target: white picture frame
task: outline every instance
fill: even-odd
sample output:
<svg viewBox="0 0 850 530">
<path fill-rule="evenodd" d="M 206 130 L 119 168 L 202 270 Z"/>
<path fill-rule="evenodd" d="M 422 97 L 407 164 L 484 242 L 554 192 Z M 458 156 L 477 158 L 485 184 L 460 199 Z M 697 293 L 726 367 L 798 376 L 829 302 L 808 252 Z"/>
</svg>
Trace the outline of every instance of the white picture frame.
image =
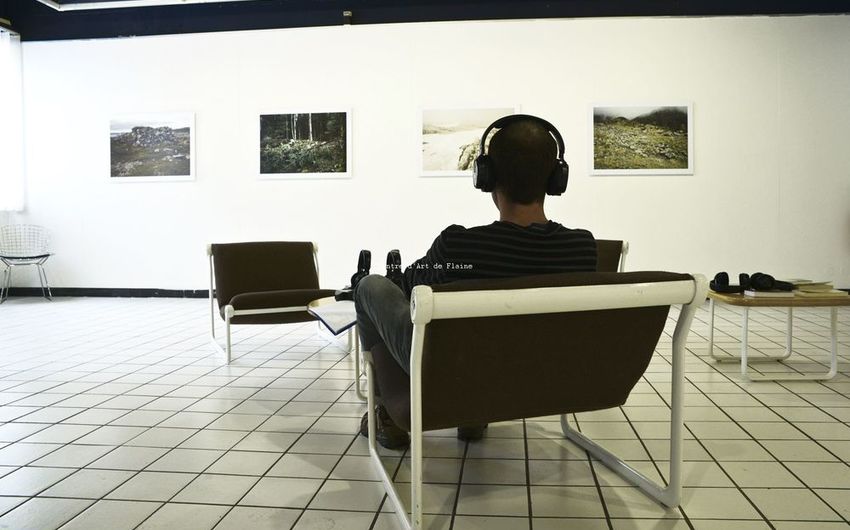
<svg viewBox="0 0 850 530">
<path fill-rule="evenodd" d="M 196 155 L 195 142 L 195 114 L 191 112 L 151 112 L 118 114 L 109 119 L 109 178 L 111 182 L 125 183 L 191 181 L 195 180 Z"/>
<path fill-rule="evenodd" d="M 352 178 L 352 113 L 350 109 L 335 107 L 305 110 L 281 109 L 261 111 L 256 115 L 254 132 L 255 138 L 253 153 L 257 175 L 260 180 L 343 179 Z M 320 152 L 323 158 L 316 160 L 291 160 L 284 145 L 287 136 L 289 142 L 300 141 L 319 142 L 311 138 L 315 134 L 334 134 L 329 130 L 315 131 L 324 125 L 338 131 L 338 122 L 340 115 L 344 117 L 342 137 L 345 144 L 341 149 L 332 145 L 314 146 L 321 149 L 327 147 Z M 271 143 L 264 145 L 268 140 L 269 128 L 273 126 L 269 118 L 279 119 L 281 123 L 274 125 L 283 137 L 275 140 L 284 152 L 275 159 L 268 150 Z M 295 118 L 295 136 L 291 138 L 293 129 L 285 130 L 284 122 Z M 343 165 L 343 170 L 321 170 L 339 166 L 340 158 Z M 319 170 L 305 171 L 310 165 L 317 166 Z M 310 138 L 298 138 L 300 131 Z M 327 145 L 335 142 L 328 140 L 321 140 Z M 308 120 L 305 130 L 304 117 Z"/>
<path fill-rule="evenodd" d="M 472 163 L 478 154 L 481 136 L 487 126 L 501 117 L 519 113 L 519 105 L 499 105 L 470 107 L 424 107 L 420 109 L 419 132 L 419 174 L 423 177 L 472 177 Z"/>
<path fill-rule="evenodd" d="M 694 171 L 694 148 L 693 103 L 681 101 L 668 101 L 663 103 L 655 102 L 624 103 L 620 102 L 597 102 L 590 105 L 589 112 L 589 162 L 590 174 L 595 176 L 650 175 L 692 175 Z"/>
</svg>

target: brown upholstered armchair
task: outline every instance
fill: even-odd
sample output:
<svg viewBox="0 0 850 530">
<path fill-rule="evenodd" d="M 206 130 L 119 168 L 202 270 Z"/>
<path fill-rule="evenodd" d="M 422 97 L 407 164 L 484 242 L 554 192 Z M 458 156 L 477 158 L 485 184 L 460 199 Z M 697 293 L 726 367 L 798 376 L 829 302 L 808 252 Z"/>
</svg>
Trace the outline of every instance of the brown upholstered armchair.
<svg viewBox="0 0 850 530">
<path fill-rule="evenodd" d="M 627 241 L 619 240 L 605 240 L 597 239 L 597 272 L 625 272 L 625 262 L 629 249 L 629 245 Z"/>
<path fill-rule="evenodd" d="M 414 288 L 411 300 L 411 317 L 414 324 L 409 377 L 396 363 L 382 344 L 363 354 L 367 361 L 370 456 L 383 481 L 403 528 L 422 529 L 422 431 L 558 414 L 566 437 L 581 446 L 629 482 L 666 506 L 678 506 L 681 490 L 683 369 L 686 338 L 696 309 L 704 302 L 707 288 L 705 277 L 663 272 L 634 272 L 630 273 L 570 273 L 495 280 L 474 280 Z M 658 484 L 628 466 L 625 462 L 569 426 L 566 414 L 622 406 L 650 363 L 672 304 L 682 304 L 672 341 L 671 455 L 669 485 Z M 380 461 L 374 430 L 375 381 L 391 419 L 411 433 L 411 518 Z"/>
<path fill-rule="evenodd" d="M 231 359 L 231 324 L 278 324 L 310 321 L 315 318 L 307 312 L 307 304 L 313 300 L 334 295 L 334 290 L 319 289 L 317 251 L 317 246 L 310 242 L 244 242 L 244 243 L 209 244 L 207 251 L 209 258 L 210 280 L 211 339 L 217 350 L 225 354 L 228 364 Z M 225 323 L 226 347 L 222 349 L 215 337 L 216 311 Z M 217 312 L 214 297 L 218 302 Z"/>
</svg>

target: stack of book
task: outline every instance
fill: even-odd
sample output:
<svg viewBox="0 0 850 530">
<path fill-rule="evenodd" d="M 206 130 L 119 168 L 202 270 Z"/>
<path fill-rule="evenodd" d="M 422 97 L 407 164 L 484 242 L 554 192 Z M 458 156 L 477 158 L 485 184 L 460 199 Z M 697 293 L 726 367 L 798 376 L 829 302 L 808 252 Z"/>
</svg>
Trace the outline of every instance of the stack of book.
<svg viewBox="0 0 850 530">
<path fill-rule="evenodd" d="M 795 296 L 795 292 L 789 291 L 774 290 L 766 291 L 758 291 L 750 289 L 744 290 L 744 295 L 748 297 L 763 298 L 792 298 Z"/>
<path fill-rule="evenodd" d="M 848 296 L 848 291 L 834 289 L 832 282 L 824 281 L 798 280 L 793 280 L 794 288 L 793 295 L 803 297 L 844 297 Z"/>
</svg>

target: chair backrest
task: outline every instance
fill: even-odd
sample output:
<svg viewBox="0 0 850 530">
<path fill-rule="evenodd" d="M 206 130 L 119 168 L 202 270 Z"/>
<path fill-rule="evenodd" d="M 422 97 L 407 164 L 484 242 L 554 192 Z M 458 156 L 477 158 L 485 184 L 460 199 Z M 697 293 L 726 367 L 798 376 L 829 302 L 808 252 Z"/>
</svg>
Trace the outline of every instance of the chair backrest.
<svg viewBox="0 0 850 530">
<path fill-rule="evenodd" d="M 597 272 L 624 272 L 624 268 L 625 256 L 628 251 L 628 243 L 621 240 L 606 240 L 596 239 L 597 249 Z"/>
<path fill-rule="evenodd" d="M 310 242 L 243 242 L 237 243 L 212 244 L 210 248 L 214 269 L 216 297 L 220 308 L 228 304 L 235 295 L 244 293 L 298 289 L 317 289 L 319 285 L 317 268 L 314 256 L 314 245 Z"/>
<path fill-rule="evenodd" d="M 29 257 L 49 254 L 49 234 L 46 228 L 37 225 L 23 224 L 13 224 L 0 227 L 0 254 L 9 257 L 16 256 Z"/>
<path fill-rule="evenodd" d="M 421 371 L 422 377 L 423 428 L 427 430 L 461 425 L 602 409 L 622 405 L 646 369 L 663 330 L 671 303 L 682 303 L 690 285 L 690 297 L 695 296 L 695 281 L 690 275 L 659 272 L 629 273 L 573 273 L 484 281 L 473 280 L 432 286 L 431 300 L 418 299 L 415 290 L 413 303 L 433 304 L 434 320 L 425 326 Z M 540 313 L 503 316 L 474 316 L 462 318 L 438 318 L 440 305 L 446 308 L 443 313 L 478 305 L 482 314 L 497 314 L 504 308 L 541 307 Z M 570 298 L 591 307 L 617 307 L 616 299 L 628 299 L 644 306 L 574 311 L 564 308 L 570 305 Z M 476 291 L 506 291 L 498 294 L 489 293 L 490 305 Z M 645 284 L 671 282 L 656 292 Z M 661 296 L 672 289 L 678 293 L 674 296 Z"/>
</svg>

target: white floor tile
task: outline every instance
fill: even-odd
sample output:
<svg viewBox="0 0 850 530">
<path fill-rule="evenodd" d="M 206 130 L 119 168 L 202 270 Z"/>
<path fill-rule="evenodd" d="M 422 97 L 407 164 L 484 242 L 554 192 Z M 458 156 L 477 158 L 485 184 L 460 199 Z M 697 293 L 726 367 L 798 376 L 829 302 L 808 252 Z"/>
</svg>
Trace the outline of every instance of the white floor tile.
<svg viewBox="0 0 850 530">
<path fill-rule="evenodd" d="M 144 520 L 162 505 L 158 503 L 149 502 L 100 500 L 61 527 L 61 530 L 131 530 Z"/>
<path fill-rule="evenodd" d="M 107 495 L 108 499 L 150 501 L 168 501 L 183 488 L 199 475 L 191 473 L 153 472 L 142 471 L 131 478 Z"/>
<path fill-rule="evenodd" d="M 300 510 L 277 508 L 264 508 L 236 506 L 226 515 L 216 527 L 216 530 L 276 530 L 289 529 L 301 514 Z M 319 528 L 345 528 L 338 525 L 332 526 L 327 525 Z M 357 528 L 368 528 L 368 524 Z M 370 523 L 372 515 L 368 515 Z"/>
<path fill-rule="evenodd" d="M 178 528 L 182 530 L 211 530 L 230 508 L 222 506 L 201 505 L 169 503 L 164 505 L 139 526 L 137 530 L 173 530 Z"/>
<path fill-rule="evenodd" d="M 327 480 L 322 486 L 308 507 L 317 510 L 332 510 L 337 509 L 354 511 L 358 510 L 376 512 L 385 494 L 383 484 L 378 482 L 364 481 L 334 480 Z"/>
<path fill-rule="evenodd" d="M 59 468 L 23 467 L 0 478 L 0 490 L 4 495 L 25 496 L 33 496 L 53 485 L 74 472 L 74 469 Z"/>
<path fill-rule="evenodd" d="M 322 485 L 322 481 L 317 479 L 265 477 L 260 480 L 239 503 L 240 505 L 257 506 L 299 508 L 305 508 Z"/>
<path fill-rule="evenodd" d="M 150 471 L 200 472 L 204 470 L 225 453 L 218 450 L 188 449 L 178 448 L 172 450 L 150 465 L 146 469 Z"/>
<path fill-rule="evenodd" d="M 222 504 L 234 505 L 257 481 L 257 477 L 226 475 L 219 475 L 206 473 L 199 476 L 175 496 L 172 501 L 176 502 Z"/>
<path fill-rule="evenodd" d="M 17 529 L 51 529 L 59 527 L 87 508 L 94 501 L 79 499 L 67 499 L 33 498 L 0 517 L 0 528 Z"/>
<path fill-rule="evenodd" d="M 129 471 L 86 469 L 81 469 L 41 493 L 40 496 L 54 497 L 99 499 L 135 474 Z"/>
<path fill-rule="evenodd" d="M 118 530 L 125 528 L 274 529 L 351 528 L 399 529 L 358 429 L 365 407 L 352 393 L 353 361 L 342 344 L 317 332 L 314 323 L 279 326 L 236 326 L 236 360 L 224 366 L 207 345 L 206 300 L 154 299 L 65 299 L 53 304 L 5 304 L 0 341 L 0 515 L 0 523 L 17 528 L 76 528 Z M 706 356 L 707 310 L 697 311 L 686 355 L 686 392 L 682 511 L 696 530 L 825 529 L 844 527 L 850 514 L 850 426 L 849 312 L 839 311 L 840 374 L 830 382 L 743 383 L 734 364 L 716 364 Z M 562 436 L 558 415 L 492 424 L 481 441 L 468 444 L 456 439 L 454 429 L 426 433 L 424 447 L 425 509 L 435 530 L 518 529 L 529 527 L 529 480 L 535 529 L 588 528 L 675 530 L 689 528 L 680 511 L 664 509 Z M 624 407 L 569 415 L 571 423 L 657 481 L 669 471 L 669 351 L 673 320 L 669 319 L 658 351 Z M 796 320 L 797 367 L 807 354 L 823 360 L 829 345 L 828 314 L 801 309 Z M 750 343 L 761 352 L 779 353 L 784 346 L 784 312 L 753 311 Z M 716 344 L 734 355 L 739 350 L 740 312 L 720 307 Z M 393 475 L 404 503 L 409 497 L 409 453 L 379 449 L 385 468 Z M 95 314 L 108 315 L 110 326 L 87 326 Z M 765 372 L 788 370 L 784 365 L 759 364 L 753 368 Z M 85 346 L 72 335 L 73 330 L 86 332 Z M 606 519 L 599 488 L 611 519 Z M 462 466 L 461 496 L 456 499 Z"/>
<path fill-rule="evenodd" d="M 331 528 L 335 530 L 357 530 L 369 528 L 375 515 L 372 513 L 340 511 L 327 511 L 307 509 L 292 530 L 323 530 Z M 282 526 L 272 528 L 271 526 L 262 529 L 264 530 L 276 530 Z"/>
<path fill-rule="evenodd" d="M 841 516 L 832 509 L 812 492 L 805 489 L 795 489 L 769 488 L 757 489 L 749 488 L 744 490 L 746 494 L 756 505 L 768 519 L 775 520 L 828 521 L 841 520 Z"/>
</svg>

